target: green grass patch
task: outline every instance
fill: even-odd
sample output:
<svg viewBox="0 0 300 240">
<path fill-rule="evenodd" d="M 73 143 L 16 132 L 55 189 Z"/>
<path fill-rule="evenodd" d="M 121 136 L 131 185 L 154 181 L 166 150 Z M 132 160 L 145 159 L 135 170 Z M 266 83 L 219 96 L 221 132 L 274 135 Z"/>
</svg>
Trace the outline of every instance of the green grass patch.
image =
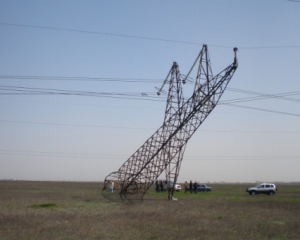
<svg viewBox="0 0 300 240">
<path fill-rule="evenodd" d="M 29 206 L 32 208 L 52 208 L 57 207 L 57 204 L 53 203 L 45 203 L 41 204 L 36 204 Z"/>
<path fill-rule="evenodd" d="M 279 190 L 274 196 L 262 195 L 251 196 L 246 191 L 247 184 L 208 184 L 213 188 L 212 192 L 200 192 L 196 194 L 184 193 L 184 191 L 175 192 L 174 196 L 178 201 L 167 201 L 167 193 L 156 193 L 154 187 L 145 194 L 143 202 L 135 200 L 133 195 L 128 196 L 132 201 L 121 201 L 118 193 L 108 193 L 107 199 L 102 193 L 103 183 L 77 182 L 40 182 L 18 181 L 0 181 L 0 239 L 89 239 L 161 239 L 168 240 L 175 239 L 232 240 L 245 239 L 249 240 L 266 239 L 299 239 L 300 233 L 300 185 L 277 184 Z M 111 196 L 113 201 L 108 200 Z M 140 195 L 135 198 L 140 199 Z"/>
</svg>

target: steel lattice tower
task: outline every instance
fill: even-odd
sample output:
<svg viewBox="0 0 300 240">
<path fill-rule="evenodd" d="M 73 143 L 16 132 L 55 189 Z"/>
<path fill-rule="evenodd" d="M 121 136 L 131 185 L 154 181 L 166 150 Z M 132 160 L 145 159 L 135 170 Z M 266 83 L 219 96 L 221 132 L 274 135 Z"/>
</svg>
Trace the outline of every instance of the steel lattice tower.
<svg viewBox="0 0 300 240">
<path fill-rule="evenodd" d="M 105 178 L 102 192 L 105 197 L 112 199 L 142 199 L 145 193 L 165 169 L 166 172 L 166 179 L 169 183 L 171 179 L 175 184 L 177 180 L 184 152 L 188 141 L 217 104 L 238 66 L 236 55 L 237 48 L 234 48 L 234 62 L 214 77 L 213 76 L 206 44 L 203 47 L 187 76 L 182 80 L 179 70 L 179 66 L 174 62 L 164 83 L 169 83 L 169 88 L 165 113 L 164 123 L 117 171 L 110 174 Z M 199 60 L 199 65 L 195 83 L 194 90 L 190 98 L 184 101 L 182 87 L 182 82 L 185 82 L 198 60 Z M 116 194 L 110 194 L 108 191 L 110 181 L 114 181 Z M 168 187 L 168 199 L 172 201 L 174 188 Z"/>
</svg>

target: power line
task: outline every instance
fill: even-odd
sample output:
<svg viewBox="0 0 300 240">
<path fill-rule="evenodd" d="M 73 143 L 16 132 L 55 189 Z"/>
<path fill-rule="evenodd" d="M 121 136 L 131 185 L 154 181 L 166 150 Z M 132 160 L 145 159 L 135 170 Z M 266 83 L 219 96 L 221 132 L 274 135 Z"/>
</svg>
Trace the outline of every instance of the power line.
<svg viewBox="0 0 300 240">
<path fill-rule="evenodd" d="M 44 95 L 68 95 L 83 96 L 102 97 L 119 98 L 123 99 L 140 100 L 146 100 L 150 101 L 165 102 L 162 99 L 157 97 L 155 93 L 150 93 L 154 96 L 152 96 L 145 94 L 145 95 L 137 93 L 115 93 L 95 92 L 73 91 L 57 89 L 33 88 L 22 87 L 12 86 L 0 86 L 0 90 L 18 92 L 13 94 L 12 92 L 6 93 L 0 93 L 0 95 L 11 95 L 15 94 L 30 95 L 37 95 L 35 94 Z M 272 98 L 278 98 L 288 100 L 292 99 L 287 99 L 282 96 L 284 96 L 300 94 L 300 90 L 295 92 L 284 93 L 278 94 L 262 94 L 259 97 L 245 98 L 230 100 L 219 102 L 218 105 L 228 105 L 236 107 L 256 110 L 261 111 L 281 114 L 286 115 L 299 117 L 300 114 L 291 113 L 274 110 L 263 109 L 261 108 L 250 107 L 238 105 L 232 103 L 251 101 Z M 245 93 L 246 92 L 252 94 L 259 95 L 260 93 L 255 92 L 251 92 L 238 89 L 230 89 L 237 91 Z M 291 100 L 299 102 L 299 99 L 293 99 Z"/>
<path fill-rule="evenodd" d="M 147 93 L 127 92 L 105 92 L 83 91 L 75 91 L 58 89 L 46 88 L 34 88 L 15 86 L 8 86 L 0 85 L 0 95 L 73 95 L 78 96 L 101 97 L 118 98 L 122 99 L 141 100 L 164 102 L 163 98 L 158 98 L 155 92 L 151 92 Z M 251 109 L 260 111 L 269 112 L 299 117 L 300 114 L 290 113 L 275 110 L 271 110 L 259 108 L 236 105 L 232 103 L 236 103 L 252 101 L 272 98 L 285 100 L 297 102 L 300 102 L 300 99 L 288 98 L 286 96 L 300 95 L 300 91 L 296 91 L 292 92 L 275 94 L 268 94 L 231 88 L 228 88 L 230 91 L 255 95 L 255 97 L 242 98 L 234 99 L 223 101 L 218 103 L 218 105 L 229 105 L 241 108 Z"/>
<path fill-rule="evenodd" d="M 273 110 L 264 109 L 260 108 L 252 107 L 244 106 L 228 103 L 224 103 L 224 105 L 227 105 L 240 108 L 250 109 L 260 111 L 274 113 L 285 115 L 293 116 L 298 117 L 300 117 L 300 114 L 299 114 L 284 112 Z"/>
<path fill-rule="evenodd" d="M 95 31 L 81 30 L 76 29 L 60 28 L 55 27 L 39 26 L 33 25 L 17 24 L 0 22 L 1 25 L 14 26 L 19 27 L 23 27 L 41 29 L 54 30 L 61 31 L 72 32 L 83 33 L 92 34 L 103 35 L 119 37 L 132 38 L 148 40 L 159 41 L 171 42 L 178 43 L 188 44 L 199 45 L 204 45 L 200 43 L 183 41 L 166 39 L 158 38 L 147 37 L 137 36 L 122 34 L 118 34 L 102 32 Z M 226 47 L 224 46 L 215 46 L 218 47 Z"/>
<path fill-rule="evenodd" d="M 138 97 L 136 98 L 143 97 L 152 98 L 158 99 L 156 92 L 148 92 L 144 93 L 136 92 L 101 92 L 81 91 L 67 90 L 63 89 L 41 88 L 33 88 L 17 86 L 12 86 L 0 85 L 0 91 L 13 91 L 14 92 L 3 93 L 0 92 L 0 95 L 11 95 L 15 92 L 28 95 L 33 94 L 33 95 L 38 94 L 47 94 L 70 95 L 93 96 L 102 96 L 107 97 L 111 96 L 126 97 Z M 287 93 L 269 94 L 232 88 L 228 88 L 229 91 L 249 94 L 257 96 L 256 97 L 246 98 L 242 98 L 227 100 L 222 102 L 223 104 L 228 103 L 244 102 L 249 101 L 259 100 L 272 98 L 277 99 L 287 100 L 289 101 L 300 102 L 300 99 L 290 98 L 286 98 L 285 96 L 299 95 L 300 91 L 289 92 Z"/>
<path fill-rule="evenodd" d="M 0 90 L 9 91 L 16 91 L 35 94 L 36 93 L 45 93 L 64 94 L 74 94 L 74 95 L 78 94 L 95 96 L 100 95 L 104 95 L 111 96 L 115 95 L 128 96 L 139 96 L 142 94 L 139 92 L 100 92 L 82 91 L 78 91 L 61 89 L 43 88 L 33 88 L 17 86 L 8 86 L 0 85 Z M 157 93 L 154 92 L 150 93 L 146 93 L 148 94 L 157 95 L 155 94 Z"/>
<path fill-rule="evenodd" d="M 111 159 L 128 158 L 129 155 L 125 154 L 98 154 L 76 153 L 53 152 L 37 151 L 30 151 L 8 150 L 2 150 L 1 148 L 0 153 L 2 155 L 12 155 L 33 156 L 54 157 L 67 158 L 102 159 Z M 190 161 L 253 161 L 274 160 L 300 160 L 300 156 L 185 156 L 185 160 Z"/>
<path fill-rule="evenodd" d="M 241 98 L 228 100 L 221 102 L 224 103 L 234 103 L 251 101 L 267 99 L 277 99 L 291 101 L 296 102 L 300 102 L 300 99 L 290 98 L 285 97 L 288 96 L 300 95 L 300 91 L 289 92 L 287 93 L 270 94 L 262 93 L 252 91 L 240 90 L 242 89 L 227 88 L 228 91 L 243 93 L 249 94 L 252 95 L 256 95 L 256 97 Z"/>
<path fill-rule="evenodd" d="M 0 119 L 0 122 L 13 123 L 17 123 L 24 124 L 22 123 L 28 124 L 32 124 L 37 125 L 35 124 L 46 125 L 61 126 L 74 127 L 78 127 L 95 128 L 99 128 L 116 129 L 130 129 L 135 130 L 154 130 L 151 128 L 146 128 L 128 127 L 108 126 L 92 125 L 88 125 L 72 124 L 54 123 L 41 122 L 23 121 L 5 120 Z"/>
<path fill-rule="evenodd" d="M 112 82 L 137 83 L 135 82 L 144 83 L 153 83 L 155 82 L 160 83 L 164 80 L 160 79 L 146 79 L 124 78 L 113 78 L 79 77 L 73 77 L 51 76 L 38 76 L 4 75 L 0 75 L 0 79 L 13 79 L 36 80 L 43 80 L 66 81 L 99 81 Z M 243 93 L 259 96 L 256 98 L 244 99 L 240 98 L 227 101 L 234 101 L 232 102 L 241 101 L 248 101 L 265 98 L 278 98 L 291 101 L 299 102 L 299 99 L 289 98 L 283 97 L 286 96 L 299 95 L 300 91 L 284 93 L 272 94 L 261 93 L 257 92 L 239 89 L 231 88 L 227 88 L 228 91 Z M 47 90 L 64 91 L 68 90 L 55 89 L 35 88 L 25 88 L 32 90 Z M 0 86 L 1 87 L 6 88 L 10 87 L 17 88 L 24 88 L 26 87 L 12 86 Z M 150 93 L 145 93 L 148 95 L 156 95 L 156 93 L 152 92 Z M 140 93 L 130 93 L 134 94 L 140 95 Z M 112 93 L 104 93 L 110 95 L 114 93 Z M 188 84 L 192 84 L 189 81 Z M 128 95 L 129 93 L 123 93 Z"/>
<path fill-rule="evenodd" d="M 89 81 L 112 82 L 135 83 L 149 83 L 153 84 L 155 82 L 160 83 L 164 80 L 160 79 L 146 79 L 124 78 L 110 78 L 76 77 L 49 76 L 32 76 L 4 75 L 0 75 L 0 79 L 13 79 L 34 80 L 69 81 Z M 257 92 L 238 89 L 228 88 L 227 90 L 229 91 L 243 93 L 254 95 L 258 97 L 246 98 L 242 98 L 227 100 L 226 103 L 233 103 L 250 101 L 266 99 L 271 98 L 275 98 L 280 99 L 297 102 L 300 102 L 300 99 L 290 98 L 284 96 L 300 95 L 300 91 L 286 93 L 272 94 L 261 93 Z M 46 90 L 65 91 L 64 95 L 74 95 L 74 90 L 73 92 L 65 90 L 57 89 L 39 89 L 44 91 Z M 115 93 L 100 93 L 106 95 L 119 95 L 123 94 L 129 96 L 129 94 L 138 96 L 142 93 L 123 93 L 119 94 Z M 42 94 L 46 94 L 46 92 L 27 92 L 21 95 Z M 143 96 L 156 95 L 156 93 L 151 92 L 149 93 L 143 93 Z M 91 94 L 87 92 L 82 93 L 79 95 L 91 96 Z M 0 95 L 14 95 L 10 93 L 8 93 L 0 93 Z M 48 94 L 64 94 L 62 93 L 48 92 Z M 18 86 L 10 86 L 11 87 L 18 88 Z M 31 90 L 36 90 L 38 89 L 31 88 Z M 8 86 L 1 86 L 7 88 Z M 0 88 L 0 90 L 6 90 L 1 88 Z M 188 82 L 187 84 L 192 84 Z"/>
<path fill-rule="evenodd" d="M 39 26 L 35 25 L 19 24 L 0 22 L 0 25 L 12 26 L 17 27 L 22 27 L 39 29 L 43 29 L 60 31 L 73 32 L 89 34 L 105 35 L 108 36 L 121 37 L 139 39 L 147 40 L 156 41 L 170 42 L 183 44 L 198 45 L 203 45 L 202 43 L 185 41 L 167 39 L 159 38 L 147 37 L 130 35 L 122 34 L 118 34 L 102 32 L 95 31 L 81 30 L 76 29 L 60 28 L 55 27 Z M 300 46 L 296 45 L 292 45 L 294 46 L 263 46 L 259 47 L 249 46 L 239 47 L 239 49 L 266 49 L 287 48 L 300 48 Z M 234 47 L 230 46 L 223 46 L 221 45 L 207 44 L 212 47 L 224 48 L 228 48 L 232 49 Z"/>
<path fill-rule="evenodd" d="M 0 95 L 71 95 L 80 96 L 101 97 L 118 98 L 136 100 L 159 101 L 163 101 L 160 97 L 160 99 L 156 97 L 156 93 L 154 92 L 145 93 L 133 92 L 104 92 L 82 91 L 75 91 L 58 89 L 44 88 L 34 88 L 15 86 L 8 86 L 0 85 L 0 91 Z"/>
<path fill-rule="evenodd" d="M 94 128 L 114 129 L 121 129 L 140 130 L 155 130 L 155 128 L 146 128 L 130 127 L 110 126 L 92 125 L 72 124 L 57 123 L 41 122 L 24 121 L 6 120 L 0 119 L 0 122 L 7 123 L 27 124 L 40 125 L 51 125 L 55 126 L 74 127 Z M 244 131 L 232 130 L 197 130 L 200 132 L 208 132 L 227 133 L 299 133 L 300 131 L 252 131 L 254 130 L 249 131 L 245 130 Z"/>
<path fill-rule="evenodd" d="M 147 79 L 127 78 L 107 78 L 87 77 L 78 77 L 58 76 L 32 76 L 12 75 L 0 75 L 0 79 L 10 79 L 31 80 L 52 81 L 89 81 L 110 82 L 116 82 L 137 83 L 160 83 L 164 80 L 162 79 Z"/>
</svg>

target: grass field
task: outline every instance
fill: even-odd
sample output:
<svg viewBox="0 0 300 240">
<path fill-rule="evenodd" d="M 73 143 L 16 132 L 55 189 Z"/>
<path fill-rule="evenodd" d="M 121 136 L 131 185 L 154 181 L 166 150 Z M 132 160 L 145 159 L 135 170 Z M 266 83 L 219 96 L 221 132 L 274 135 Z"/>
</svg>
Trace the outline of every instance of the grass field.
<svg viewBox="0 0 300 240">
<path fill-rule="evenodd" d="M 114 202 L 106 200 L 101 194 L 102 184 L 93 182 L 51 182 L 17 181 L 0 181 L 0 239 L 136 239 L 285 239 L 300 239 L 300 185 L 285 184 L 277 185 L 278 193 L 274 196 L 260 195 L 250 196 L 244 191 L 248 185 L 238 184 L 209 184 L 213 188 L 213 192 L 193 194 L 176 193 L 175 197 L 179 200 L 169 202 L 165 193 L 155 193 L 154 189 L 149 190 L 145 196 L 143 202 L 136 201 L 132 203 L 124 202 Z"/>
</svg>

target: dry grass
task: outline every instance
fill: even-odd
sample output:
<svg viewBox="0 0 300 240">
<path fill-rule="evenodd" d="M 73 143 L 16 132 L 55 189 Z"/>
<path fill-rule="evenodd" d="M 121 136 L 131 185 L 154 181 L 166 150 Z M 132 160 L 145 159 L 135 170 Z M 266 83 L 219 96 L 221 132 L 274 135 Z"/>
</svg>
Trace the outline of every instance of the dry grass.
<svg viewBox="0 0 300 240">
<path fill-rule="evenodd" d="M 274 196 L 261 195 L 253 197 L 248 195 L 245 191 L 246 185 L 212 185 L 214 191 L 210 193 L 199 193 L 195 195 L 176 193 L 177 201 L 170 202 L 166 200 L 166 194 L 156 193 L 152 190 L 145 196 L 145 200 L 141 203 L 137 201 L 133 203 L 109 202 L 101 196 L 101 183 L 60 182 L 0 181 L 0 239 L 150 239 L 296 239 L 300 239 L 300 187 L 296 185 L 285 185 L 279 186 L 279 192 Z"/>
</svg>

